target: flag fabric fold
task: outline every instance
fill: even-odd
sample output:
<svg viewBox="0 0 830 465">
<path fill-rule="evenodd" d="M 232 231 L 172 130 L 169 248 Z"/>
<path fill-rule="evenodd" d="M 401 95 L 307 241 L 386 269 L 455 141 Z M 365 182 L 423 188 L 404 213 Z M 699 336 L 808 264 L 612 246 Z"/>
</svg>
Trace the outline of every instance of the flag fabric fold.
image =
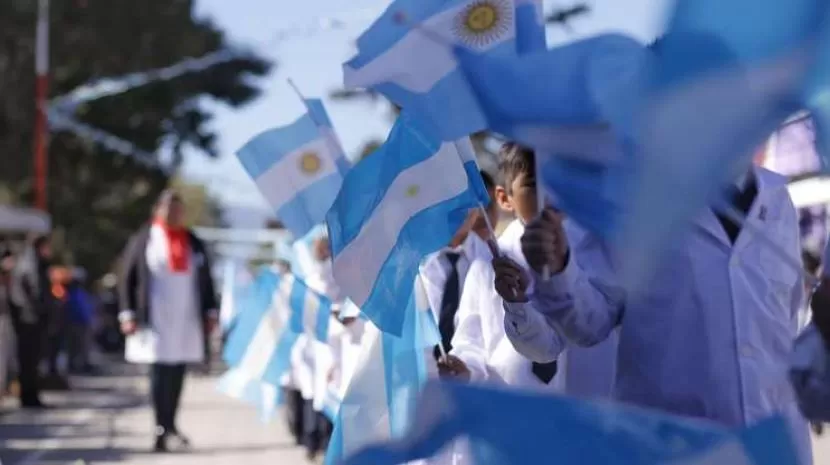
<svg viewBox="0 0 830 465">
<path fill-rule="evenodd" d="M 337 412 L 334 431 L 325 460 L 326 465 L 337 465 L 350 454 L 371 443 L 402 436 L 415 415 L 415 403 L 422 386 L 426 382 L 427 376 L 425 357 L 440 339 L 427 325 L 432 316 L 420 277 L 416 277 L 414 290 L 404 311 L 404 319 L 400 336 L 381 332 L 371 324 L 367 325 L 359 362 Z"/>
<path fill-rule="evenodd" d="M 305 334 L 319 341 L 327 341 L 332 304 L 328 299 L 313 292 L 303 281 L 290 274 L 278 274 L 270 270 L 265 270 L 259 274 L 248 294 L 245 304 L 225 344 L 223 357 L 230 369 L 220 382 L 220 390 L 236 398 L 260 404 L 263 415 L 267 415 L 280 401 L 278 388 L 282 377 L 290 367 L 291 352 L 300 335 Z"/>
<path fill-rule="evenodd" d="M 381 331 L 400 335 L 406 308 L 420 261 L 425 255 L 446 246 L 467 217 L 469 210 L 489 201 L 468 139 L 442 143 L 420 120 L 416 120 L 405 111 L 399 118 L 383 146 L 353 168 L 344 180 L 342 188 L 326 218 L 333 259 L 332 266 L 335 279 L 341 289 Z"/>
<path fill-rule="evenodd" d="M 672 416 L 612 403 L 594 402 L 545 394 L 503 390 L 498 388 L 430 381 L 418 401 L 416 418 L 406 436 L 397 440 L 365 448 L 346 459 L 346 465 L 388 465 L 404 463 L 432 455 L 451 440 L 463 435 L 468 437 L 476 464 L 485 465 L 531 463 L 547 463 L 546 456 L 553 463 L 591 465 L 666 465 L 798 465 L 786 422 L 780 418 L 774 418 L 737 432 L 697 420 Z"/>
<path fill-rule="evenodd" d="M 350 166 L 338 141 L 326 112 L 320 99 L 304 100 L 308 112 L 289 125 L 268 130 L 254 137 L 237 152 L 238 159 L 286 228 L 297 238 L 302 237 L 322 221 L 331 205 Z"/>
<path fill-rule="evenodd" d="M 516 37 L 515 8 L 513 0 L 459 0 L 414 2 L 410 0 L 397 0 L 392 3 L 376 22 L 371 25 L 358 40 L 358 54 L 344 65 L 344 83 L 347 88 L 368 88 L 378 91 L 396 104 L 432 123 L 439 129 L 441 140 L 454 140 L 486 128 L 486 123 L 479 111 L 474 97 L 458 68 L 452 49 L 459 46 L 491 56 L 512 55 L 516 54 Z"/>
</svg>

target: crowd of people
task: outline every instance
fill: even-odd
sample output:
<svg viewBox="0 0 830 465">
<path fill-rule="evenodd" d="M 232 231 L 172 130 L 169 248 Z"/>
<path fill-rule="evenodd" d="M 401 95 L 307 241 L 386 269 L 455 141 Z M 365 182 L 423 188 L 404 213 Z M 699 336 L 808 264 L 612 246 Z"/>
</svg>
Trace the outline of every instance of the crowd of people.
<svg viewBox="0 0 830 465">
<path fill-rule="evenodd" d="M 786 268 L 753 234 L 729 219 L 708 210 L 676 245 L 646 293 L 628 296 L 615 278 L 614 251 L 549 205 L 540 212 L 533 151 L 508 142 L 500 149 L 498 178 L 480 172 L 491 199 L 486 209 L 474 210 L 447 246 L 425 258 L 418 273 L 442 341 L 425 355 L 430 375 L 473 383 L 483 382 L 579 397 L 620 401 L 683 416 L 707 419 L 731 427 L 743 426 L 777 413 L 787 418 L 804 465 L 810 463 L 811 447 L 806 421 L 786 375 L 794 339 L 810 320 L 807 274 L 818 275 L 823 265 L 815 256 L 800 254 L 798 220 L 783 177 L 754 166 L 734 182 L 733 203 L 779 244 L 805 264 L 804 274 Z M 40 392 L 49 375 L 61 374 L 60 353 L 68 354 L 67 371 L 85 373 L 93 369 L 89 355 L 93 336 L 102 350 L 125 350 L 128 361 L 149 364 L 155 421 L 155 451 L 168 451 L 172 440 L 181 448 L 190 445 L 176 421 L 187 366 L 202 363 L 208 353 L 208 337 L 218 325 L 218 305 L 206 246 L 183 222 L 185 205 L 174 191 L 164 191 L 147 224 L 127 244 L 119 277 L 106 276 L 98 297 L 93 299 L 82 272 L 57 273 L 48 238 L 40 237 L 21 253 L 3 250 L 0 289 L 0 376 L 17 380 L 22 407 L 43 408 Z M 334 427 L 329 398 L 342 398 L 355 373 L 368 333 L 378 330 L 351 307 L 332 276 L 330 245 L 323 233 L 295 263 L 274 263 L 276 273 L 300 273 L 309 287 L 334 302 L 327 344 L 302 335 L 292 349 L 290 369 L 282 379 L 289 429 L 311 460 L 325 451 Z M 456 463 L 468 456 L 461 441 L 427 462 Z M 513 217 L 496 239 L 493 227 L 506 214 Z"/>
<path fill-rule="evenodd" d="M 102 351 L 116 352 L 123 347 L 123 341 L 114 322 L 114 307 L 104 299 L 113 289 L 112 277 L 107 277 L 96 286 L 88 282 L 84 269 L 61 266 L 54 258 L 49 236 L 40 236 L 27 241 L 6 240 L 0 248 L 0 395 L 17 395 L 21 407 L 35 409 L 47 407 L 40 393 L 45 390 L 69 390 L 69 374 L 93 374 L 96 370 L 91 357 L 97 340 Z"/>
<path fill-rule="evenodd" d="M 423 260 L 419 274 L 442 340 L 427 356 L 430 375 L 468 382 L 482 382 L 593 399 L 611 399 L 687 417 L 706 419 L 730 427 L 746 426 L 776 413 L 786 417 L 803 464 L 812 462 L 808 425 L 787 376 L 793 344 L 799 332 L 810 322 L 808 274 L 818 277 L 822 263 L 812 254 L 801 255 L 797 214 L 787 191 L 785 178 L 755 165 L 736 180 L 731 198 L 736 206 L 805 267 L 803 274 L 787 268 L 755 235 L 729 219 L 708 209 L 672 251 L 655 277 L 652 285 L 643 295 L 626 295 L 615 276 L 614 251 L 549 205 L 539 214 L 533 152 L 510 142 L 501 148 L 498 181 L 481 172 L 492 200 L 485 213 L 475 210 L 449 244 Z M 332 317 L 328 345 L 304 338 L 294 347 L 290 373 L 284 379 L 289 427 L 311 459 L 324 449 L 332 424 L 325 414 L 325 395 L 330 390 L 343 393 L 353 374 L 366 332 L 376 330 L 369 321 L 342 314 L 340 307 Z M 318 238 L 312 247 L 315 270 L 307 277 L 310 287 L 340 303 L 344 299 L 330 272 L 330 253 L 325 236 Z M 463 441 L 427 461 L 436 464 L 469 460 Z M 495 240 L 488 226 L 506 214 L 514 218 Z"/>
</svg>

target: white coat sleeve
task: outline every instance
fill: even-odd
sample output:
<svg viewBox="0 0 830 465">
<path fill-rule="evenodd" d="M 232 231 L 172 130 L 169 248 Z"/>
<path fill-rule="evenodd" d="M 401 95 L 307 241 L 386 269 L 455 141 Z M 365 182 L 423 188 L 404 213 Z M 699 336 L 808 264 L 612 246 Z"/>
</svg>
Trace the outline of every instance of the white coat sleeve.
<svg viewBox="0 0 830 465">
<path fill-rule="evenodd" d="M 500 309 L 493 308 L 488 287 L 492 287 L 492 278 L 488 281 L 486 272 L 490 264 L 482 260 L 476 260 L 471 265 L 466 277 L 456 317 L 457 325 L 453 336 L 451 353 L 463 361 L 471 373 L 471 381 L 478 382 L 488 379 L 487 362 L 492 349 L 488 343 L 492 336 L 488 333 L 490 329 L 486 319 L 488 315 Z"/>
<path fill-rule="evenodd" d="M 535 276 L 535 289 L 532 293 L 530 301 L 532 307 L 544 316 L 547 322 L 570 342 L 583 347 L 589 347 L 603 342 L 620 322 L 624 310 L 625 292 L 618 284 L 606 249 L 599 240 L 571 227 L 565 227 L 571 246 L 571 251 L 565 270 L 543 282 L 540 276 Z"/>
<path fill-rule="evenodd" d="M 555 327 L 555 323 L 541 314 L 534 306 L 534 302 L 511 302 L 503 301 L 504 313 L 504 329 L 506 336 L 517 352 L 533 362 L 542 363 L 549 363 L 555 361 L 566 347 L 567 341 Z"/>
</svg>

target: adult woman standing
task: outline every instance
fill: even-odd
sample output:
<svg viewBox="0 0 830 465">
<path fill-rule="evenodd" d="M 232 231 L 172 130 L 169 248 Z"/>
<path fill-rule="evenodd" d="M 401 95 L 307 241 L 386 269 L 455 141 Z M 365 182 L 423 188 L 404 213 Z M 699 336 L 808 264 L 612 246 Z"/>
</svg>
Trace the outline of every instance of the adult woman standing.
<svg viewBox="0 0 830 465">
<path fill-rule="evenodd" d="M 131 337 L 139 337 L 148 342 L 149 354 L 145 362 L 151 363 L 151 387 L 156 426 L 155 452 L 168 451 L 168 439 L 173 438 L 186 447 L 190 442 L 178 431 L 175 421 L 182 389 L 186 365 L 204 362 L 206 337 L 215 328 L 218 318 L 217 303 L 212 280 L 209 261 L 204 244 L 184 224 L 184 205 L 180 196 L 172 190 L 163 192 L 154 209 L 151 224 L 144 227 L 131 239 L 124 254 L 120 276 L 120 301 L 122 310 L 119 315 L 122 332 Z"/>
</svg>

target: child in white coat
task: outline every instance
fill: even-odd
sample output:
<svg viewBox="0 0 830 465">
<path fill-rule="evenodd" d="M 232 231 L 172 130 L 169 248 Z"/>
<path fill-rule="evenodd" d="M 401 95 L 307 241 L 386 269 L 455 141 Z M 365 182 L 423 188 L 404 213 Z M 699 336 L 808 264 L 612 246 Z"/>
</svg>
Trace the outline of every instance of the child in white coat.
<svg viewBox="0 0 830 465">
<path fill-rule="evenodd" d="M 480 260 L 472 264 L 465 285 L 465 291 L 459 311 L 459 322 L 447 371 L 475 381 L 494 381 L 517 387 L 556 392 L 585 397 L 610 397 L 615 373 L 617 339 L 613 336 L 601 345 L 587 349 L 570 347 L 567 351 L 565 338 L 552 338 L 550 343 L 557 346 L 555 351 L 562 354 L 556 361 L 548 363 L 534 363 L 518 353 L 505 336 L 503 300 L 513 298 L 513 287 L 505 286 L 503 271 L 519 267 L 528 270 L 529 266 L 522 253 L 520 240 L 524 231 L 524 225 L 537 215 L 537 193 L 535 175 L 535 161 L 533 153 L 509 142 L 503 146 L 499 156 L 499 169 L 502 182 L 495 189 L 495 198 L 501 208 L 514 214 L 516 218 L 498 239 L 499 256 L 491 260 Z"/>
</svg>

